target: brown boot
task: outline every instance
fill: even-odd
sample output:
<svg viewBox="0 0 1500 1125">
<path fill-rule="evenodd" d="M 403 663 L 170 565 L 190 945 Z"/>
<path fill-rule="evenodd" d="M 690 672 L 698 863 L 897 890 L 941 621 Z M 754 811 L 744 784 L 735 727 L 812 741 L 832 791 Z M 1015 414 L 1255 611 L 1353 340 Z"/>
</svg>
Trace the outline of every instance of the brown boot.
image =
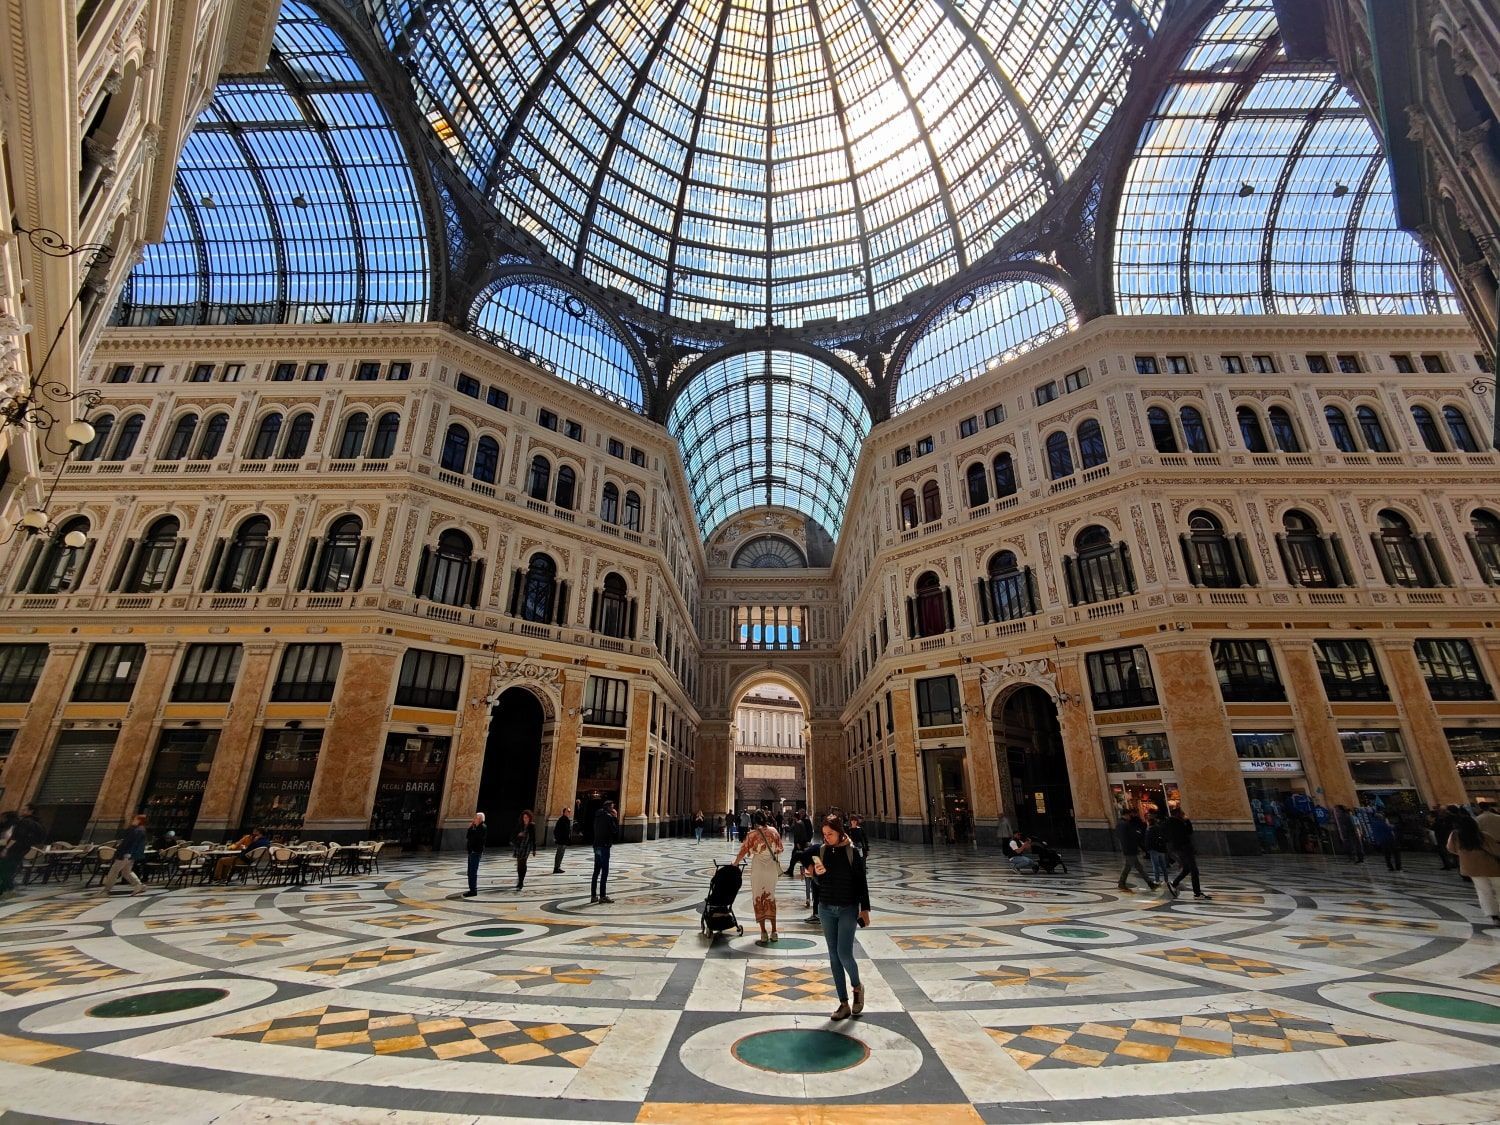
<svg viewBox="0 0 1500 1125">
<path fill-rule="evenodd" d="M 862 1014 L 865 1004 L 865 989 L 861 986 L 856 986 L 853 990 L 853 1000 L 851 1010 L 851 1015 L 857 1018 Z"/>
<path fill-rule="evenodd" d="M 841 1002 L 836 1010 L 830 1015 L 830 1020 L 835 1022 L 844 1020 L 850 1018 L 851 1014 L 851 1010 L 847 1002 Z"/>
</svg>

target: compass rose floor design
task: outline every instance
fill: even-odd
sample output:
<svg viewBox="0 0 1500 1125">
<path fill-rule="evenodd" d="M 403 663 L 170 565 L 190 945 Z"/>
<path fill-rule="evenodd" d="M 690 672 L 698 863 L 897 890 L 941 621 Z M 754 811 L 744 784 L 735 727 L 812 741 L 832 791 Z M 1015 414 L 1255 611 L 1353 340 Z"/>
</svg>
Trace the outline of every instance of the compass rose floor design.
<svg viewBox="0 0 1500 1125">
<path fill-rule="evenodd" d="M 1480 1122 L 1500 1116 L 1500 932 L 1483 930 L 1471 888 L 1428 856 L 1410 855 L 1404 874 L 1311 856 L 1203 860 L 1207 900 L 1120 893 L 1111 856 L 1083 855 L 1068 876 L 1018 876 L 991 851 L 876 844 L 870 867 L 875 923 L 857 936 L 868 1003 L 862 1019 L 830 1023 L 836 992 L 798 880 L 779 884 L 780 942 L 759 946 L 746 888 L 739 904 L 746 935 L 703 939 L 696 910 L 727 844 L 670 840 L 615 848 L 610 905 L 588 903 L 589 852 L 575 851 L 562 875 L 535 872 L 518 895 L 503 854 L 486 859 L 480 897 L 466 900 L 460 854 L 395 859 L 382 872 L 314 887 L 157 888 L 133 898 L 69 885 L 28 886 L 0 906 L 0 1121 L 180 1122 L 299 1121 L 776 1123 L 1122 1121 L 1190 1117 L 1212 1122 Z"/>
</svg>

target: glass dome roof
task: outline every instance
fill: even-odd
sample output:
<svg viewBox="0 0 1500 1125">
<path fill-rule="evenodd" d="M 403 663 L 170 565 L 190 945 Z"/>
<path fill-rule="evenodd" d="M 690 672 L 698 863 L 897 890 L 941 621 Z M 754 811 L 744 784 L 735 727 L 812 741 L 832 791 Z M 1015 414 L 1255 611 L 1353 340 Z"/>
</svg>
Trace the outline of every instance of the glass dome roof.
<svg viewBox="0 0 1500 1125">
<path fill-rule="evenodd" d="M 665 314 L 752 326 L 860 316 L 887 308 L 921 287 L 945 281 L 989 251 L 996 238 L 1039 211 L 1087 155 L 1124 94 L 1132 62 L 1155 29 L 1166 0 L 674 0 L 553 0 L 365 0 L 393 53 L 406 64 L 421 112 L 465 173 L 501 214 L 532 234 L 559 263 Z"/>
</svg>

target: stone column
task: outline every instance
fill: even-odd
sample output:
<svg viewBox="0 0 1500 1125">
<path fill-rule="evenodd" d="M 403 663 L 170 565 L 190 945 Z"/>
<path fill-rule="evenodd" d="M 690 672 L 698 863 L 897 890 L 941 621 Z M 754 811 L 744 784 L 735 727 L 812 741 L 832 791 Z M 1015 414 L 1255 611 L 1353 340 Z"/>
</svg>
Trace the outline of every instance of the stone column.
<svg viewBox="0 0 1500 1125">
<path fill-rule="evenodd" d="M 650 710 L 652 695 L 650 683 L 631 682 L 627 745 L 622 780 L 621 836 L 625 842 L 638 842 L 646 838 L 645 802 Z"/>
<path fill-rule="evenodd" d="M 1354 785 L 1332 713 L 1323 691 L 1312 643 L 1298 640 L 1278 644 L 1284 670 L 1288 699 L 1292 706 L 1296 731 L 1301 737 L 1305 769 L 1314 783 L 1313 801 L 1331 809 L 1335 804 L 1353 805 L 1357 803 Z"/>
<path fill-rule="evenodd" d="M 263 728 L 263 705 L 267 698 L 266 686 L 271 677 L 277 644 L 266 642 L 244 645 L 233 696 L 219 739 L 201 803 L 195 829 L 198 835 L 221 833 L 239 827 L 249 782 L 257 760 Z"/>
<path fill-rule="evenodd" d="M 1156 664 L 1156 684 L 1163 707 L 1174 768 L 1181 783 L 1186 814 L 1193 819 L 1201 850 L 1245 854 L 1259 854 L 1253 819 L 1210 651 L 1201 640 L 1167 642 L 1151 650 Z"/>
<path fill-rule="evenodd" d="M 1443 723 L 1432 701 L 1411 641 L 1382 640 L 1378 643 L 1384 654 L 1392 696 L 1406 720 L 1409 733 L 1408 758 L 1415 774 L 1414 781 L 1421 799 L 1429 805 L 1465 804 L 1468 797 L 1443 731 Z"/>
<path fill-rule="evenodd" d="M 574 807 L 577 791 L 583 699 L 587 674 L 580 672 L 564 671 L 559 674 L 562 700 L 560 711 L 553 725 L 553 740 L 551 772 L 549 779 L 549 806 L 546 815 L 555 817 L 563 807 Z M 575 819 L 580 811 L 574 808 Z"/>
<path fill-rule="evenodd" d="M 44 767 L 56 738 L 69 687 L 73 681 L 84 646 L 81 642 L 68 641 L 50 645 L 47 659 L 25 716 L 18 730 L 6 767 L 0 775 L 0 790 L 5 808 L 16 808 L 32 800 L 44 774 Z"/>
<path fill-rule="evenodd" d="M 446 789 L 443 796 L 440 847 L 456 848 L 464 844 L 466 830 L 475 812 L 488 738 L 492 705 L 488 697 L 491 669 L 486 659 L 473 659 L 468 662 L 464 694 L 461 701 L 460 722 L 451 746 Z"/>
<path fill-rule="evenodd" d="M 896 776 L 893 780 L 897 807 L 897 821 L 899 837 L 904 842 L 920 843 L 924 841 L 926 823 L 922 808 L 920 769 L 912 694 L 909 680 L 896 681 L 891 694 L 892 712 L 894 717 L 895 765 Z"/>
<path fill-rule="evenodd" d="M 717 720 L 702 722 L 698 729 L 698 743 L 694 772 L 693 798 L 695 805 L 694 812 L 700 809 L 710 818 L 721 816 L 728 806 L 734 750 L 732 725 L 728 721 Z"/>
<path fill-rule="evenodd" d="M 393 685 L 402 656 L 402 646 L 390 642 L 361 640 L 344 643 L 339 688 L 334 702 L 332 722 L 325 733 L 304 823 L 305 833 L 322 837 L 357 839 L 368 831 L 382 754 L 381 734 L 388 714 Z"/>
<path fill-rule="evenodd" d="M 848 781 L 848 773 L 845 762 L 845 745 L 840 726 L 836 720 L 819 720 L 811 724 L 812 735 L 806 753 L 805 766 L 807 778 L 809 810 L 823 810 L 836 805 L 847 813 L 851 810 L 852 791 Z"/>
<path fill-rule="evenodd" d="M 1059 724 L 1080 848 L 1107 851 L 1113 848 L 1113 811 L 1102 760 L 1094 740 L 1094 729 L 1086 703 L 1087 695 L 1080 656 L 1064 655 L 1055 660 L 1057 691 L 1069 700 L 1057 706 Z"/>
<path fill-rule="evenodd" d="M 166 696 L 175 654 L 179 646 L 176 642 L 150 642 L 145 645 L 145 655 L 126 716 L 122 723 L 86 832 L 91 838 L 97 829 L 108 837 L 124 825 L 134 810 L 134 800 L 143 785 L 152 760 L 161 724 L 160 711 Z"/>
<path fill-rule="evenodd" d="M 999 787 L 993 724 L 985 704 L 978 669 L 959 677 L 966 729 L 966 767 L 968 771 L 970 806 L 974 822 L 975 843 L 982 845 L 997 843 L 999 819 L 1003 811 Z"/>
</svg>

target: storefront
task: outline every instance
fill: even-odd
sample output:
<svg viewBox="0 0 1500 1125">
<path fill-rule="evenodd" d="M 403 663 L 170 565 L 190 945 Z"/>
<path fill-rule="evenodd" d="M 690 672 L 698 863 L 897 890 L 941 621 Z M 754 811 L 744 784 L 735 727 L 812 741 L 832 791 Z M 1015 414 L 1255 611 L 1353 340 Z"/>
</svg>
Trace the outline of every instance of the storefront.
<svg viewBox="0 0 1500 1125">
<path fill-rule="evenodd" d="M 1406 753 L 1401 731 L 1394 729 L 1342 729 L 1339 735 L 1360 805 L 1371 805 L 1385 809 L 1388 814 L 1415 814 L 1421 807 L 1421 801 L 1413 783 L 1413 773 Z"/>
<path fill-rule="evenodd" d="M 606 801 L 613 800 L 617 809 L 621 809 L 621 784 L 623 761 L 623 750 L 607 747 L 586 747 L 580 749 L 575 805 L 574 804 L 575 834 L 580 832 L 586 842 L 591 842 L 594 815 Z"/>
<path fill-rule="evenodd" d="M 435 847 L 439 814 L 439 799 L 442 792 L 451 743 L 450 738 L 391 731 L 387 736 L 370 828 L 372 838 L 399 842 L 404 850 Z"/>
<path fill-rule="evenodd" d="M 1175 774 L 1169 745 L 1165 733 L 1140 733 L 1128 731 L 1123 735 L 1101 737 L 1101 744 L 1110 790 L 1117 810 L 1134 809 L 1145 815 L 1167 815 L 1181 803 L 1181 793 Z"/>
<path fill-rule="evenodd" d="M 966 774 L 966 754 L 962 748 L 941 747 L 922 751 L 924 780 L 927 795 L 929 839 L 934 842 L 967 842 L 972 836 L 972 815 L 967 797 Z"/>
<path fill-rule="evenodd" d="M 1444 733 L 1469 800 L 1476 804 L 1500 805 L 1500 727 L 1482 728 L 1447 728 Z"/>
<path fill-rule="evenodd" d="M 1316 827 L 1308 784 L 1294 734 L 1290 731 L 1235 732 L 1232 737 L 1261 846 L 1266 852 L 1299 852 L 1308 850 L 1311 842 L 1315 848 Z"/>
<path fill-rule="evenodd" d="M 324 732 L 320 730 L 283 729 L 264 732 L 242 822 L 245 828 L 260 828 L 272 835 L 295 835 L 301 830 L 317 768 L 319 752 Z"/>
<path fill-rule="evenodd" d="M 80 842 L 93 811 L 119 733 L 113 729 L 65 730 L 60 733 L 44 779 L 32 803 L 50 840 L 72 843 Z"/>
<path fill-rule="evenodd" d="M 215 754 L 220 733 L 218 729 L 163 729 L 149 776 L 138 807 L 148 818 L 149 831 L 154 838 L 171 830 L 179 840 L 190 840 Z"/>
</svg>

